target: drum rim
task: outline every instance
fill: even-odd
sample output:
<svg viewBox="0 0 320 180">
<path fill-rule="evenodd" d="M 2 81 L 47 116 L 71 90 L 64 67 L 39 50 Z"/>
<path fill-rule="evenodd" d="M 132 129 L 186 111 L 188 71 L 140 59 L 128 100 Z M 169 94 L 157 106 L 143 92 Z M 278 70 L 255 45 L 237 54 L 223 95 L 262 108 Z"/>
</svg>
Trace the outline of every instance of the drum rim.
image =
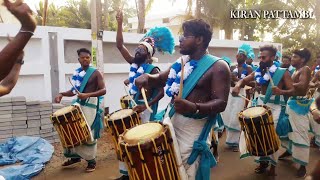
<svg viewBox="0 0 320 180">
<path fill-rule="evenodd" d="M 69 108 L 67 107 L 72 107 L 76 109 L 72 109 L 72 111 L 79 108 L 78 107 L 77 105 L 70 105 L 65 107 L 64 107 L 58 110 L 51 114 L 52 117 L 59 117 L 65 115 L 69 113 L 71 113 L 71 111 L 69 111 L 65 113 L 57 115 L 55 115 L 56 112 L 62 109 Z"/>
<path fill-rule="evenodd" d="M 262 114 L 263 116 L 266 112 L 267 113 L 271 110 L 270 107 L 269 107 L 266 105 L 258 105 L 256 106 L 248 107 L 239 112 L 239 118 L 243 119 L 244 117 L 244 119 L 260 117 L 261 115 L 254 116 L 252 117 L 247 117 L 243 115 L 243 112 L 251 108 L 256 107 L 262 107 L 266 109 L 266 110 L 264 114 Z"/>
<path fill-rule="evenodd" d="M 117 142 L 121 145 L 119 146 L 127 146 L 128 148 L 132 148 L 136 147 L 140 144 L 140 146 L 141 146 L 148 143 L 152 142 L 152 140 L 151 139 L 144 141 L 144 143 L 142 144 L 138 143 L 134 144 L 128 144 L 124 141 L 124 137 L 125 133 L 127 133 L 128 130 L 126 130 L 126 131 L 122 133 L 119 137 L 119 141 Z M 148 122 L 143 124 L 152 123 L 158 123 L 162 125 L 164 131 L 158 135 L 154 138 L 153 138 L 155 142 L 158 138 L 159 138 L 164 134 L 166 134 L 169 128 L 168 125 L 166 125 L 161 122 Z M 137 125 L 131 128 L 129 129 L 131 129 L 135 127 L 139 125 Z"/>
<path fill-rule="evenodd" d="M 135 114 L 135 113 L 139 114 L 139 113 L 135 111 L 131 108 L 127 108 L 125 109 L 120 109 L 116 111 L 115 111 L 108 115 L 110 116 L 107 117 L 107 121 L 112 121 L 119 120 L 121 119 L 111 119 L 111 116 L 115 113 L 119 112 L 119 111 L 131 109 L 133 113 L 131 115 Z M 121 118 L 123 119 L 127 117 L 130 117 L 128 116 Z"/>
</svg>

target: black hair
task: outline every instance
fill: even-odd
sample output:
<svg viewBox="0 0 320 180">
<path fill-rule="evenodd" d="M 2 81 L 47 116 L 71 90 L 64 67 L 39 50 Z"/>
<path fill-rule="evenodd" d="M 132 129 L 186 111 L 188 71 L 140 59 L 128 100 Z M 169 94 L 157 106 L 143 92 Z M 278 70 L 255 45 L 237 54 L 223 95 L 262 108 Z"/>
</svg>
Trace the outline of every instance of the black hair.
<svg viewBox="0 0 320 180">
<path fill-rule="evenodd" d="M 291 57 L 287 55 L 283 55 L 282 59 L 286 58 L 290 60 L 288 61 L 291 61 Z"/>
<path fill-rule="evenodd" d="M 185 21 L 182 25 L 182 27 L 183 31 L 193 33 L 191 34 L 197 37 L 198 37 L 202 36 L 203 38 L 204 46 L 205 50 L 209 45 L 210 42 L 212 38 L 212 30 L 210 25 L 203 20 L 201 19 L 193 19 L 191 20 Z"/>
<path fill-rule="evenodd" d="M 78 56 L 79 56 L 81 52 L 87 53 L 90 54 L 91 57 L 91 51 L 85 48 L 81 48 L 77 50 L 77 52 Z"/>
<path fill-rule="evenodd" d="M 272 45 L 265 45 L 261 47 L 260 48 L 260 52 L 263 51 L 270 51 L 268 52 L 272 55 L 270 56 L 276 56 L 277 50 L 277 48 Z"/>
<path fill-rule="evenodd" d="M 299 56 L 300 56 L 300 57 L 305 59 L 305 63 L 306 63 L 310 60 L 311 56 L 311 52 L 306 48 L 301 49 L 297 50 L 297 49 L 293 51 L 293 54 L 295 54 Z"/>
</svg>

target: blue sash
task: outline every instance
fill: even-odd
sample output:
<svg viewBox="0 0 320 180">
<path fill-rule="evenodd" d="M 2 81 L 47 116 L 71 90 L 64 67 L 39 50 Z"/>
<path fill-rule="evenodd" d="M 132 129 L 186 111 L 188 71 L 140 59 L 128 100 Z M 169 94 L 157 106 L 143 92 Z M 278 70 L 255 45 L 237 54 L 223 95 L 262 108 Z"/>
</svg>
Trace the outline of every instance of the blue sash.
<svg viewBox="0 0 320 180">
<path fill-rule="evenodd" d="M 157 102 L 150 107 L 151 108 L 153 112 L 150 116 L 150 121 L 154 121 L 155 120 L 155 116 L 157 115 L 158 106 L 158 102 Z M 145 103 L 140 101 L 139 102 L 139 98 L 141 94 L 141 91 L 139 91 L 135 94 L 134 99 L 134 101 L 137 102 L 138 105 L 142 105 Z M 150 64 L 148 64 L 148 66 L 146 70 L 145 71 L 146 74 L 150 74 L 154 68 L 157 68 L 154 65 Z M 154 98 L 158 95 L 159 90 L 155 88 L 152 90 L 153 92 L 151 96 L 149 100 L 148 98 L 148 101 L 152 100 Z"/>
<path fill-rule="evenodd" d="M 278 68 L 274 74 L 274 76 L 272 78 L 275 86 L 277 86 L 280 82 L 283 76 L 286 71 L 286 69 L 282 68 Z M 264 100 L 263 101 L 264 104 L 268 103 L 272 95 L 272 86 L 270 82 L 269 81 L 269 85 L 268 85 Z M 280 98 L 277 98 L 276 96 L 274 104 L 279 104 L 280 102 Z M 279 102 L 276 101 L 279 100 Z"/>
<path fill-rule="evenodd" d="M 279 116 L 278 123 L 276 129 L 276 133 L 280 136 L 282 137 L 287 136 L 287 135 L 291 128 L 288 116 L 288 114 L 286 114 L 286 104 L 288 99 L 285 95 L 284 97 L 285 101 L 282 107 L 281 106 L 281 111 Z M 263 100 L 264 104 L 268 103 L 268 102 L 276 104 L 281 104 L 280 100 L 280 96 L 278 95 L 275 96 L 275 100 L 271 102 L 270 101 L 270 99 L 272 95 L 272 86 L 270 82 L 264 99 Z M 274 75 L 272 79 L 273 79 L 274 85 L 276 86 L 278 85 L 287 69 L 282 68 L 278 68 Z"/>
<path fill-rule="evenodd" d="M 80 105 L 84 106 L 88 106 L 94 108 L 96 108 L 96 116 L 94 121 L 92 125 L 91 126 L 91 130 L 94 130 L 93 138 L 96 139 L 97 139 L 101 137 L 101 131 L 103 128 L 103 119 L 102 121 L 103 115 L 103 109 L 100 108 L 101 102 L 102 102 L 104 97 L 99 95 L 97 105 L 94 105 L 88 104 L 88 100 L 90 99 L 84 100 L 80 100 L 78 97 L 76 100 Z M 88 82 L 88 81 L 92 75 L 96 70 L 97 69 L 91 66 L 87 69 L 87 70 L 80 87 L 80 93 L 83 93 L 84 90 Z"/>
<path fill-rule="evenodd" d="M 204 126 L 198 139 L 193 143 L 193 149 L 189 158 L 187 162 L 189 165 L 193 164 L 196 160 L 199 155 L 200 157 L 200 163 L 197 172 L 196 176 L 196 180 L 210 180 L 210 168 L 214 167 L 217 163 L 209 148 L 206 143 L 207 138 L 210 132 L 212 127 L 216 122 L 216 117 L 209 116 L 207 121 Z M 216 62 L 221 59 L 220 58 L 207 54 L 202 57 L 198 62 L 197 68 L 193 71 L 185 81 L 182 96 L 184 100 L 191 92 L 205 72 Z M 169 115 L 170 119 L 175 113 L 175 109 L 171 108 Z M 199 119 L 200 116 L 194 116 L 191 118 Z"/>
</svg>

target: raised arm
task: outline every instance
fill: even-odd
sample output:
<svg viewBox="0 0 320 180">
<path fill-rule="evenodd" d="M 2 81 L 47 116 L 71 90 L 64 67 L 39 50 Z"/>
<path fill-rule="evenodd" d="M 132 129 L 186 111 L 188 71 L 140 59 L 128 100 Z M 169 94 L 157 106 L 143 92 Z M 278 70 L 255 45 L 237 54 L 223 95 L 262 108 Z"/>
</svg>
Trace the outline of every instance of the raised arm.
<svg viewBox="0 0 320 180">
<path fill-rule="evenodd" d="M 6 6 L 11 13 L 20 21 L 22 26 L 20 31 L 19 32 L 11 42 L 6 46 L 4 48 L 0 53 L 0 81 L 4 79 L 11 71 L 12 67 L 14 66 L 17 59 L 20 53 L 24 48 L 27 43 L 30 39 L 36 27 L 36 23 L 33 17 L 32 18 L 32 13 L 30 9 L 26 4 L 21 2 L 21 0 L 18 0 L 14 3 L 9 2 L 9 0 L 4 0 L 4 6 Z"/>
<path fill-rule="evenodd" d="M 16 84 L 18 80 L 21 67 L 23 63 L 23 56 L 22 54 L 16 61 L 15 65 L 13 67 L 10 72 L 0 83 L 0 97 L 10 93 Z M 21 53 L 23 54 L 23 52 Z"/>
<path fill-rule="evenodd" d="M 123 23 L 123 15 L 122 11 L 118 11 L 116 17 L 118 25 L 117 32 L 116 41 L 117 47 L 120 52 L 125 60 L 130 64 L 134 63 L 133 62 L 134 57 L 129 53 L 128 49 L 124 46 L 123 39 L 123 33 L 122 35 L 123 29 L 122 25 Z"/>
</svg>

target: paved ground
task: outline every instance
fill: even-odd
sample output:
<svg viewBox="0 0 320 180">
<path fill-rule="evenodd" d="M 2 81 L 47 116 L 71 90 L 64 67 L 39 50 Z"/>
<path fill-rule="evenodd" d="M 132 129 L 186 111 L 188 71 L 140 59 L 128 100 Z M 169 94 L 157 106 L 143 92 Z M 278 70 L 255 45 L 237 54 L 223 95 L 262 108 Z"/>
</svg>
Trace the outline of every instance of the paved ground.
<svg viewBox="0 0 320 180">
<path fill-rule="evenodd" d="M 85 162 L 73 169 L 61 169 L 61 163 L 65 160 L 62 155 L 61 148 L 59 144 L 55 147 L 56 151 L 52 159 L 45 169 L 41 174 L 34 178 L 36 180 L 66 179 L 75 180 L 100 180 L 113 179 L 118 176 L 118 165 L 111 142 L 111 138 L 105 134 L 103 138 L 99 141 L 98 156 L 98 163 L 96 171 L 92 173 L 85 173 L 84 170 L 86 166 Z M 275 178 L 269 178 L 264 175 L 256 175 L 253 171 L 256 165 L 253 161 L 253 158 L 249 158 L 242 160 L 239 159 L 239 154 L 231 151 L 225 148 L 224 144 L 219 144 L 220 158 L 220 162 L 217 167 L 213 168 L 212 171 L 211 179 L 218 180 L 262 180 L 266 179 L 287 180 L 295 179 L 295 173 L 297 166 L 290 161 L 281 161 L 277 169 L 278 176 Z M 310 162 L 308 169 L 309 173 L 315 165 L 316 161 L 320 159 L 320 151 L 314 148 L 312 148 L 310 152 Z M 226 136 L 223 136 L 220 141 L 224 142 Z M 283 152 L 282 148 L 281 152 Z"/>
</svg>

